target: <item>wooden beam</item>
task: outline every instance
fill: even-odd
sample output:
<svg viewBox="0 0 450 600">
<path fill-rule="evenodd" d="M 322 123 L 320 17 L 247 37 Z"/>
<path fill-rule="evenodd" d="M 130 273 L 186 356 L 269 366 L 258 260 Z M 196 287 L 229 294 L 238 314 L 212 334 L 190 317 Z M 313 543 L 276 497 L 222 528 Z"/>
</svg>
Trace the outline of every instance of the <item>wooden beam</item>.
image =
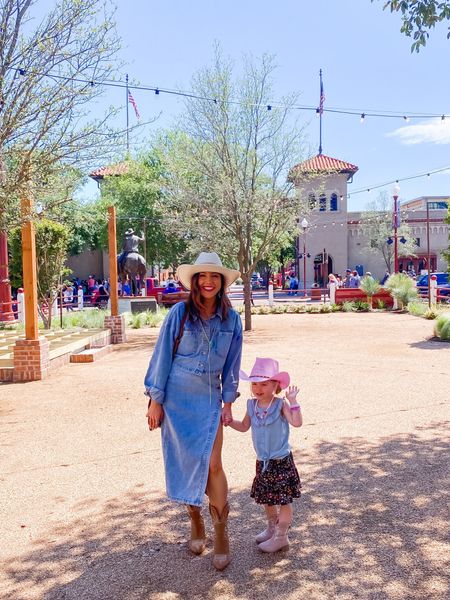
<svg viewBox="0 0 450 600">
<path fill-rule="evenodd" d="M 32 198 L 28 190 L 22 194 L 21 203 L 21 215 L 23 223 L 21 228 L 22 242 L 22 256 L 23 278 L 25 313 L 25 340 L 38 340 L 38 312 L 37 289 L 37 274 L 36 257 L 35 234 L 34 222 L 31 217 L 32 213 Z"/>
<path fill-rule="evenodd" d="M 108 231 L 109 253 L 110 290 L 111 316 L 118 316 L 118 280 L 117 257 L 116 226 L 116 211 L 114 206 L 110 206 L 108 209 Z"/>
</svg>

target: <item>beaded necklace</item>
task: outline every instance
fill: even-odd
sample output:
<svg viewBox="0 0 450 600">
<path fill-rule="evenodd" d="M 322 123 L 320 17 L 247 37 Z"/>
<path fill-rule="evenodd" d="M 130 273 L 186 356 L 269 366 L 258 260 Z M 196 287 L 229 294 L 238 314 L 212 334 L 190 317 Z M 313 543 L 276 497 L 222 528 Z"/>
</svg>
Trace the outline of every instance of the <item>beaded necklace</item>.
<svg viewBox="0 0 450 600">
<path fill-rule="evenodd" d="M 258 420 L 263 421 L 265 420 L 267 416 L 271 406 L 274 400 L 275 396 L 273 396 L 267 408 L 263 409 L 259 408 L 258 400 L 256 398 L 255 401 L 255 405 L 254 409 L 255 415 L 256 416 Z"/>
</svg>

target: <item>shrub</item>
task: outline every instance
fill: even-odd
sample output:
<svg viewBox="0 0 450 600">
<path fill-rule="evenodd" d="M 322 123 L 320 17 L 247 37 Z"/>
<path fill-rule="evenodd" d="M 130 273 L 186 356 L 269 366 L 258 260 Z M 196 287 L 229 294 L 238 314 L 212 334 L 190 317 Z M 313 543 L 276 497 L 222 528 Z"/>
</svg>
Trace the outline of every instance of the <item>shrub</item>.
<svg viewBox="0 0 450 600">
<path fill-rule="evenodd" d="M 432 320 L 436 319 L 440 313 L 438 309 L 435 307 L 431 308 L 427 308 L 424 313 L 423 316 L 425 319 Z"/>
<path fill-rule="evenodd" d="M 443 340 L 450 341 L 450 312 L 442 312 L 436 319 L 434 326 L 434 334 Z"/>
<path fill-rule="evenodd" d="M 386 309 L 386 302 L 380 299 L 376 299 L 376 308 L 380 310 L 382 310 Z"/>
<path fill-rule="evenodd" d="M 368 312 L 370 309 L 370 304 L 367 302 L 361 300 L 357 300 L 354 302 L 354 306 L 357 312 Z"/>
<path fill-rule="evenodd" d="M 385 285 L 393 297 L 397 300 L 400 310 L 407 306 L 409 302 L 417 300 L 418 295 L 415 283 L 409 276 L 401 273 L 395 273 L 389 277 Z"/>
<path fill-rule="evenodd" d="M 368 274 L 361 279 L 360 284 L 360 289 L 366 294 L 367 298 L 368 310 L 372 309 L 372 298 L 380 289 L 380 282 Z"/>
<path fill-rule="evenodd" d="M 332 312 L 332 308 L 331 305 L 325 304 L 324 304 L 319 308 L 320 313 L 330 313 Z"/>
<path fill-rule="evenodd" d="M 345 301 L 342 305 L 342 310 L 345 312 L 355 312 L 356 310 L 355 303 L 350 301 Z"/>
<path fill-rule="evenodd" d="M 91 309 L 88 308 L 81 311 L 75 311 L 63 314 L 63 329 L 74 328 L 102 329 L 104 326 L 104 322 L 105 316 L 110 315 L 110 311 L 105 310 Z M 52 323 L 52 327 L 59 329 L 60 327 L 60 320 L 58 316 Z"/>
<path fill-rule="evenodd" d="M 331 307 L 331 311 L 334 312 L 338 312 L 343 310 L 343 308 L 341 304 L 332 304 Z"/>
<path fill-rule="evenodd" d="M 427 306 L 425 303 L 418 301 L 413 301 L 408 304 L 407 309 L 408 311 L 411 315 L 423 317 L 427 311 Z"/>
</svg>

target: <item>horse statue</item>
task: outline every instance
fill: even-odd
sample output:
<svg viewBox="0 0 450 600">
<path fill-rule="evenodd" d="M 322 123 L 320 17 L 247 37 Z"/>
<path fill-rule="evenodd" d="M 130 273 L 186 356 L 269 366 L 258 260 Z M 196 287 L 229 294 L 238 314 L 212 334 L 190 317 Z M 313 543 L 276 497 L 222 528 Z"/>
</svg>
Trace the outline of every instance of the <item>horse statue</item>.
<svg viewBox="0 0 450 600">
<path fill-rule="evenodd" d="M 122 251 L 118 257 L 118 275 L 123 285 L 129 278 L 132 295 L 140 295 L 141 285 L 145 285 L 145 279 L 147 271 L 146 262 L 143 256 L 139 254 L 139 242 L 146 241 L 142 232 L 140 237 L 134 234 L 134 230 L 130 228 L 125 233 L 124 241 L 122 247 Z M 136 279 L 139 275 L 139 280 Z"/>
</svg>

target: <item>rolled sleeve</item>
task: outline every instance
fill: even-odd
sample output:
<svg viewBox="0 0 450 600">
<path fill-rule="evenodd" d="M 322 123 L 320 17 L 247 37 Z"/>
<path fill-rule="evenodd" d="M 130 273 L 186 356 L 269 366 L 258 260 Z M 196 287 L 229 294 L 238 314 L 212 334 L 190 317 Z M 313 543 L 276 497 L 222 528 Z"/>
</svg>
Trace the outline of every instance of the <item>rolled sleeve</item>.
<svg viewBox="0 0 450 600">
<path fill-rule="evenodd" d="M 173 355 L 173 348 L 175 340 L 179 332 L 182 317 L 184 313 L 185 307 L 184 303 L 180 303 L 173 306 L 163 323 L 148 368 L 144 381 L 146 392 L 154 401 L 160 404 L 164 404 L 165 394 L 165 389 L 172 365 Z"/>
<path fill-rule="evenodd" d="M 242 333 L 242 324 L 240 316 L 236 313 L 236 318 L 232 341 L 225 362 L 222 373 L 222 396 L 223 402 L 228 403 L 234 402 L 237 396 L 237 391 L 239 383 L 239 371 L 241 362 L 242 346 L 242 342 L 243 338 Z"/>
</svg>

